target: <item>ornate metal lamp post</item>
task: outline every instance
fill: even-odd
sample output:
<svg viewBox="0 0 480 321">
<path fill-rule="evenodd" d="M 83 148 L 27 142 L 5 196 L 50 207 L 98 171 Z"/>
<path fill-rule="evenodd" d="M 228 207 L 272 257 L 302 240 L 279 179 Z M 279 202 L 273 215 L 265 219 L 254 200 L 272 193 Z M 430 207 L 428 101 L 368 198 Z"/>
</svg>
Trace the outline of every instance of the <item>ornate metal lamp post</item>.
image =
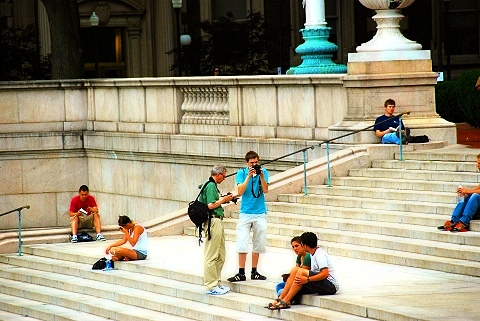
<svg viewBox="0 0 480 321">
<path fill-rule="evenodd" d="M 98 33 L 99 17 L 95 14 L 97 13 L 93 12 L 89 19 L 90 21 L 90 26 L 94 28 L 94 32 L 95 54 L 95 74 L 96 78 L 99 78 L 99 67 L 98 48 Z"/>
<path fill-rule="evenodd" d="M 324 0 L 303 0 L 303 4 L 306 9 L 306 18 L 305 29 L 300 29 L 305 42 L 297 47 L 295 51 L 300 54 L 303 61 L 301 65 L 289 69 L 285 74 L 316 74 L 339 73 L 345 73 L 348 68 L 344 65 L 336 64 L 331 60 L 333 53 L 338 50 L 338 46 L 328 41 L 329 36 L 332 28 L 327 26 L 325 19 L 325 7 Z"/>
<path fill-rule="evenodd" d="M 182 77 L 182 72 L 181 49 L 180 28 L 180 13 L 182 6 L 182 0 L 172 0 L 172 5 L 175 11 L 176 17 L 176 37 L 177 41 L 178 57 L 178 75 Z"/>
</svg>

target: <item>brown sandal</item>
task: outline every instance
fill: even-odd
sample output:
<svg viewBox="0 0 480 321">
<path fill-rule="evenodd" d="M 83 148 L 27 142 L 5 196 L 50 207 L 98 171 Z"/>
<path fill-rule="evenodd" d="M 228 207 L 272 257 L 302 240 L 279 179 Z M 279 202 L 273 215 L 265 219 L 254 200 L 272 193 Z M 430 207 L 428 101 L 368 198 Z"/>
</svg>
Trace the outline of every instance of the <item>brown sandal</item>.
<svg viewBox="0 0 480 321">
<path fill-rule="evenodd" d="M 275 306 L 275 308 L 279 310 L 282 309 L 289 309 L 291 307 L 291 303 L 289 302 L 284 301 L 280 299 L 278 303 Z"/>
</svg>

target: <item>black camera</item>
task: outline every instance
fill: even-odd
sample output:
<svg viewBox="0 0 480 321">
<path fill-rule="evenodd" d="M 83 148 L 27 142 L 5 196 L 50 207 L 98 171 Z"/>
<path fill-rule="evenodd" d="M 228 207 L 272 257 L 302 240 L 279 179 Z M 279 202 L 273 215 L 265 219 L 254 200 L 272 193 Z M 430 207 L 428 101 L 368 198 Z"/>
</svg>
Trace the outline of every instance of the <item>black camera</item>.
<svg viewBox="0 0 480 321">
<path fill-rule="evenodd" d="M 237 204 L 238 198 L 239 197 L 233 197 L 232 200 L 233 203 Z M 230 192 L 229 192 L 224 196 L 231 195 L 233 194 Z"/>
<path fill-rule="evenodd" d="M 259 175 L 261 172 L 261 165 L 257 164 L 255 165 L 253 165 L 252 168 L 255 169 L 256 174 Z"/>
</svg>

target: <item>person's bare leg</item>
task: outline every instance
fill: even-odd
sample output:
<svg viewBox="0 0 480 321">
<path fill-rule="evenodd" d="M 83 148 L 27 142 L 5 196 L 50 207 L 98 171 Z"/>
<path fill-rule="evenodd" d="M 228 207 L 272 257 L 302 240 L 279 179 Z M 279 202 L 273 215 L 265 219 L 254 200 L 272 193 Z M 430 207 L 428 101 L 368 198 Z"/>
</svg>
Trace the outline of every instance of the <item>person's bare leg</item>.
<svg viewBox="0 0 480 321">
<path fill-rule="evenodd" d="M 294 279 L 289 290 L 285 295 L 282 300 L 289 304 L 293 298 L 299 291 L 302 288 L 303 284 L 300 284 L 294 281 L 296 280 Z M 299 268 L 296 273 L 295 277 L 300 276 L 308 276 L 309 272 L 309 271 L 305 269 Z M 286 292 L 285 289 L 284 292 Z"/>
<path fill-rule="evenodd" d="M 259 253 L 256 253 L 252 252 L 252 268 L 256 268 L 258 264 L 259 258 Z"/>
<path fill-rule="evenodd" d="M 121 247 L 114 247 L 110 249 L 110 253 L 113 255 L 112 258 L 113 261 L 126 259 L 124 260 L 137 260 L 137 253 L 133 250 Z"/>
<path fill-rule="evenodd" d="M 94 224 L 93 222 L 95 229 L 95 230 L 97 234 L 101 233 L 101 223 L 100 218 L 98 214 L 99 213 L 95 213 L 91 215 L 94 215 L 93 220 L 94 218 Z"/>
<path fill-rule="evenodd" d="M 246 256 L 248 255 L 245 253 L 239 253 L 239 268 L 245 268 Z"/>
<path fill-rule="evenodd" d="M 79 226 L 78 219 L 79 221 L 78 217 L 74 217 L 71 222 L 71 225 L 72 235 L 76 235 L 78 232 L 78 224 Z"/>
<path fill-rule="evenodd" d="M 284 289 L 278 298 L 279 299 L 274 300 L 269 306 L 270 309 L 275 309 L 276 306 L 279 302 L 279 300 L 284 300 L 285 302 L 284 298 L 288 292 L 289 292 L 296 275 L 299 268 L 297 266 L 292 269 L 288 278 L 285 285 Z"/>
</svg>

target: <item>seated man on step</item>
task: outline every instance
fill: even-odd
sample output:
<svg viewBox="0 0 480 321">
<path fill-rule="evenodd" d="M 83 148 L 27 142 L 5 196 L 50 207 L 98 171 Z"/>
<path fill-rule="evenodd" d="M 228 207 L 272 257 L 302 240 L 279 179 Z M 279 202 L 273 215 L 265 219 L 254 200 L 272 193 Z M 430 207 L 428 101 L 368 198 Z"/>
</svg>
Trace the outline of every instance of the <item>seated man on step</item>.
<svg viewBox="0 0 480 321">
<path fill-rule="evenodd" d="M 446 231 L 457 232 L 467 232 L 470 228 L 470 222 L 474 217 L 480 208 L 480 185 L 470 190 L 462 187 L 457 188 L 457 194 L 462 194 L 464 198 L 463 202 L 459 202 L 452 213 L 451 220 L 445 222 L 443 226 L 439 226 L 438 229 Z M 480 172 L 480 153 L 477 157 L 477 168 Z"/>
<path fill-rule="evenodd" d="M 380 138 L 383 144 L 400 144 L 400 134 L 398 129 L 402 128 L 402 144 L 408 144 L 408 138 L 410 133 L 410 129 L 404 126 L 403 120 L 400 125 L 399 116 L 394 116 L 395 106 L 395 101 L 392 99 L 387 99 L 384 104 L 385 110 L 385 114 L 376 118 L 374 127 L 375 135 Z"/>
<path fill-rule="evenodd" d="M 82 185 L 79 189 L 79 195 L 72 198 L 70 205 L 70 219 L 72 235 L 71 242 L 74 243 L 78 242 L 77 232 L 79 228 L 91 228 L 94 226 L 97 234 L 96 239 L 98 241 L 105 241 L 105 239 L 101 233 L 101 226 L 100 217 L 98 211 L 98 207 L 94 197 L 89 194 L 89 189 L 87 185 Z"/>
<path fill-rule="evenodd" d="M 327 252 L 317 246 L 317 236 L 311 232 L 306 232 L 301 235 L 301 241 L 304 248 L 311 256 L 311 270 L 300 267 L 295 267 L 291 272 L 288 278 L 284 289 L 279 298 L 268 304 L 267 308 L 271 310 L 285 309 L 290 307 L 292 301 L 298 301 L 299 297 L 304 294 L 311 294 L 316 293 L 322 295 L 332 295 L 336 293 L 339 287 L 332 261 Z"/>
</svg>

